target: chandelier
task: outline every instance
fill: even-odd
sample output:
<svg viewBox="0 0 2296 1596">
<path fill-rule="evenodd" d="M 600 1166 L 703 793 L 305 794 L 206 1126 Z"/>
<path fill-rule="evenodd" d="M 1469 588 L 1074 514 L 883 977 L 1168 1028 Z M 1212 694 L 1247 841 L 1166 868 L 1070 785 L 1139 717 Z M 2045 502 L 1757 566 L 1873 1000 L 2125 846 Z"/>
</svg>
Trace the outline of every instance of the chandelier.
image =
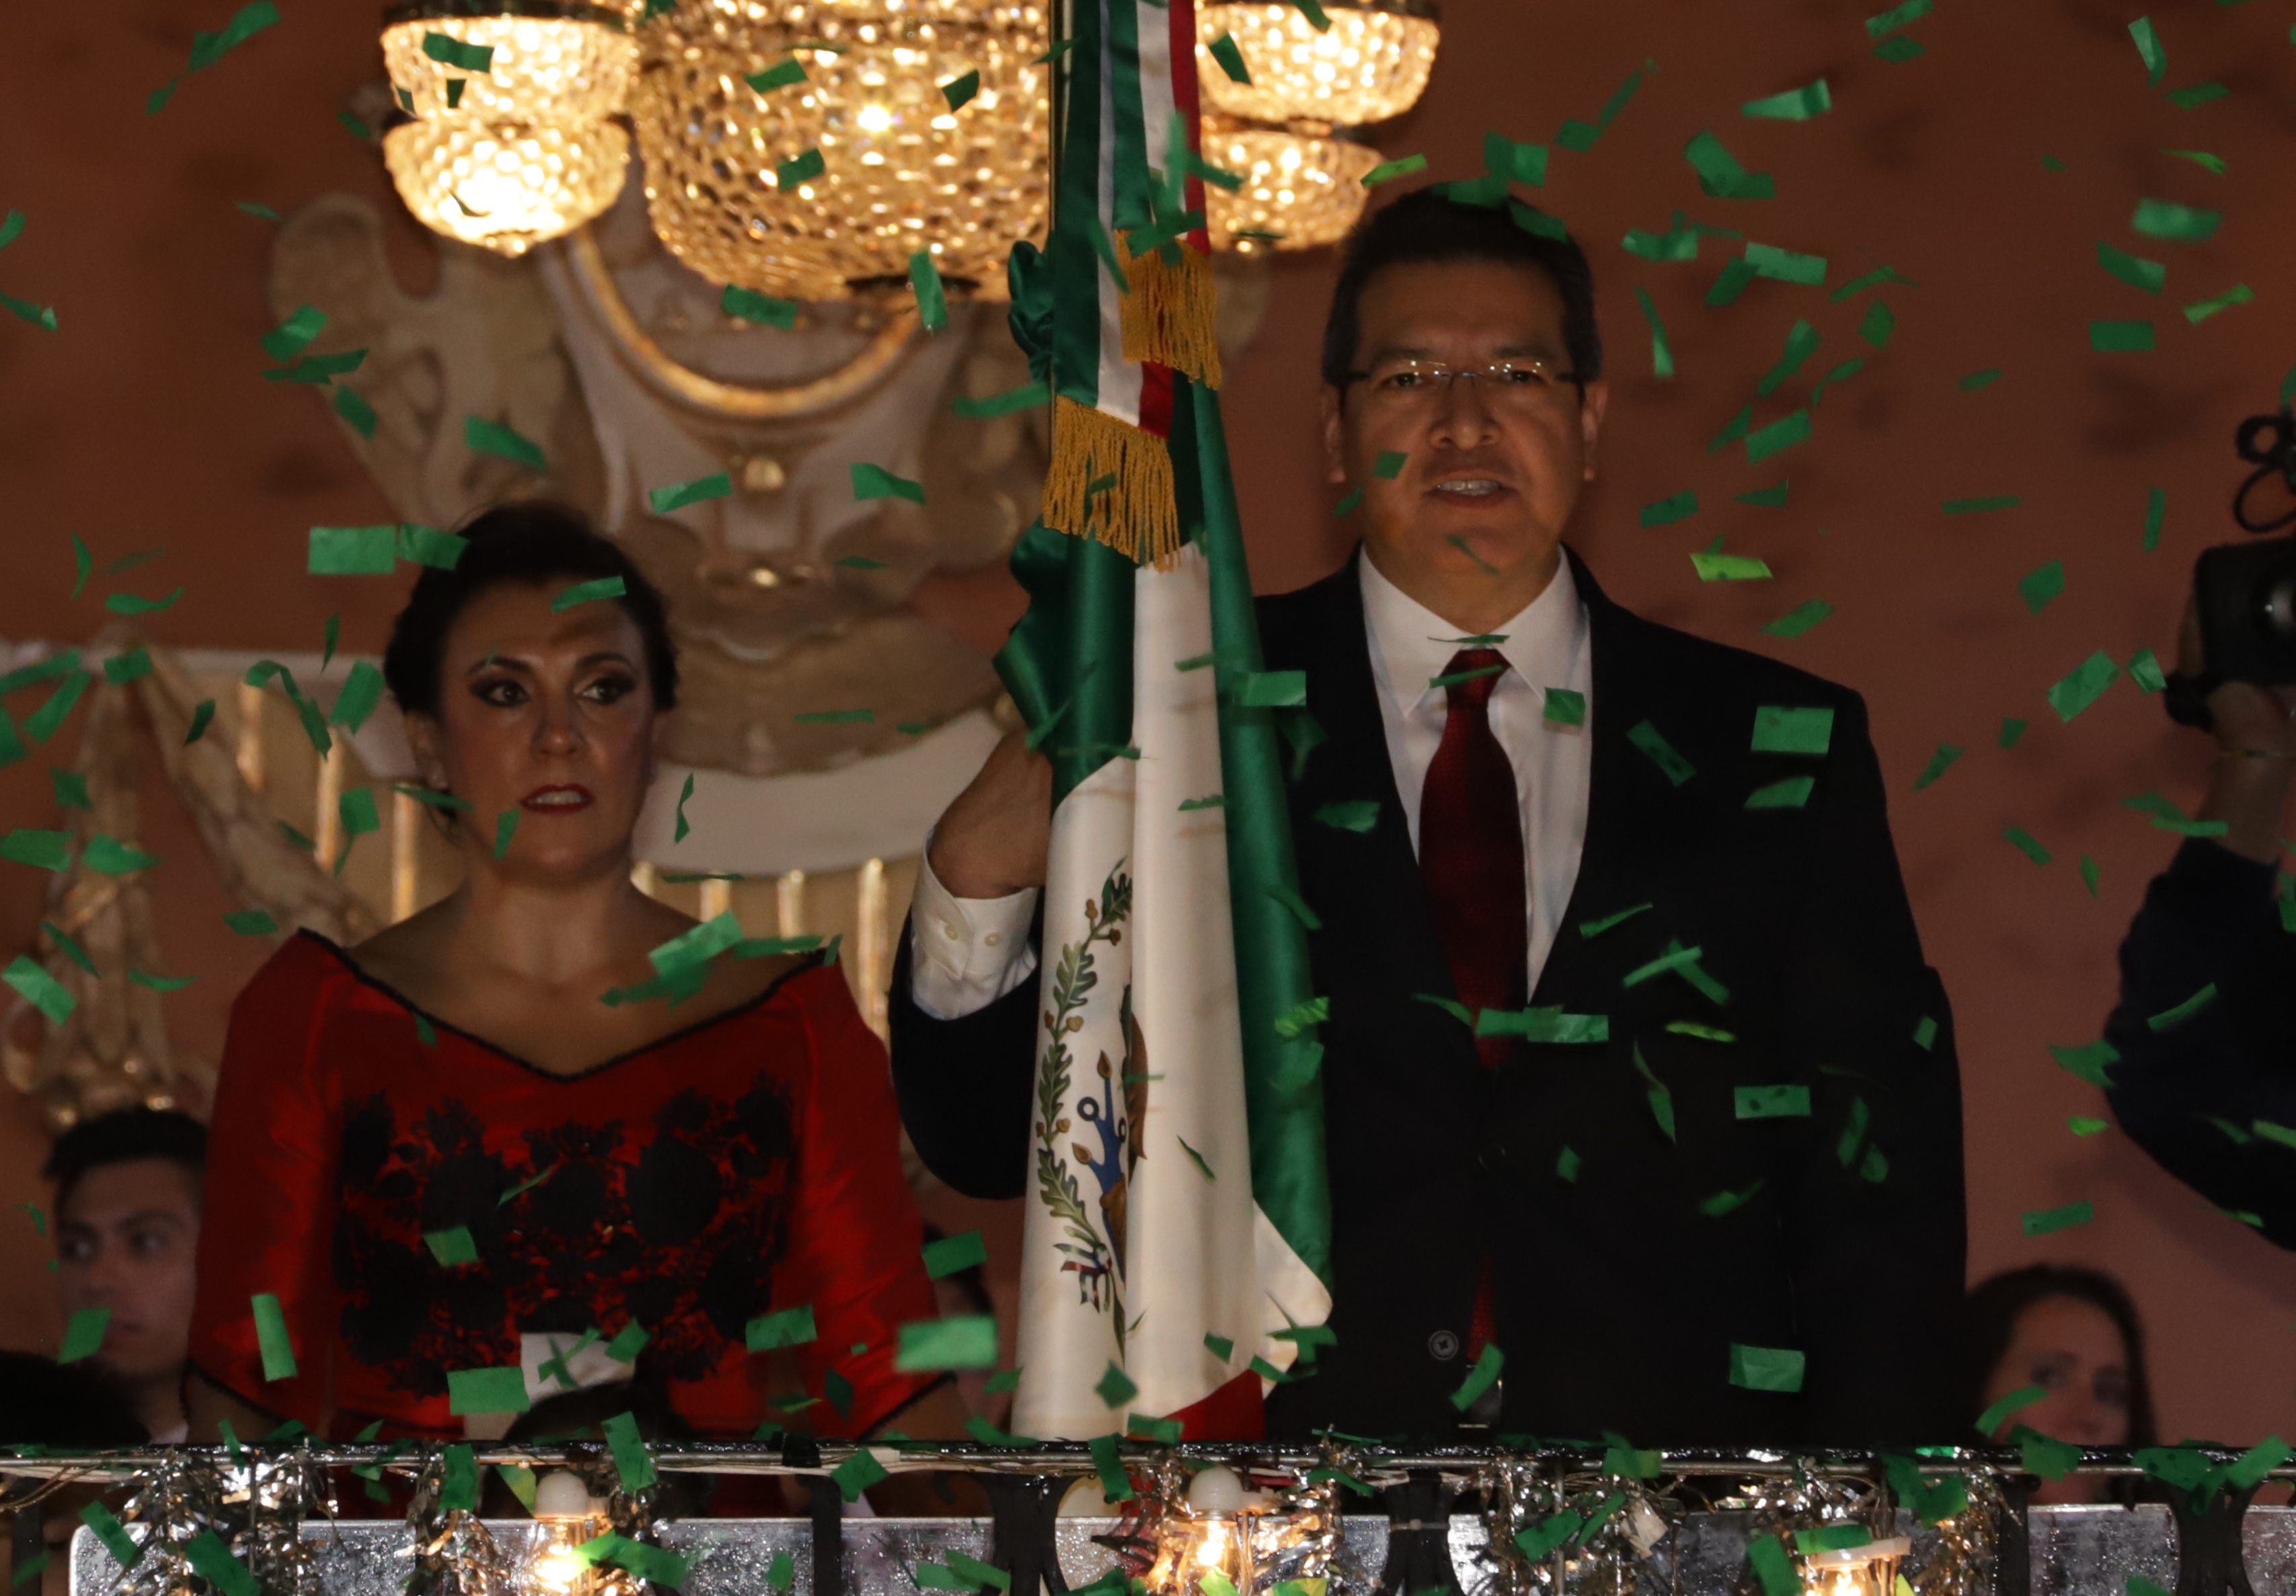
<svg viewBox="0 0 2296 1596">
<path fill-rule="evenodd" d="M 828 299 L 898 291 L 922 252 L 954 292 L 1003 298 L 1004 258 L 1015 240 L 1041 237 L 1049 210 L 1048 0 L 421 0 L 388 12 L 381 42 L 396 101 L 408 119 L 384 135 L 384 159 L 404 201 L 433 231 L 512 256 L 579 228 L 610 206 L 621 188 L 633 133 L 643 163 L 649 218 L 666 249 L 709 280 L 789 299 Z M 1424 90 L 1439 37 L 1425 0 L 1384 0 L 1306 12 L 1288 0 L 1215 0 L 1198 12 L 1205 156 L 1243 179 L 1238 189 L 1206 188 L 1207 225 L 1215 248 L 1245 254 L 1313 248 L 1343 237 L 1365 203 L 1362 178 L 1382 158 L 1352 131 L 1406 111 Z M 1232 78 L 1219 58 L 1241 62 L 1249 84 Z"/>
</svg>

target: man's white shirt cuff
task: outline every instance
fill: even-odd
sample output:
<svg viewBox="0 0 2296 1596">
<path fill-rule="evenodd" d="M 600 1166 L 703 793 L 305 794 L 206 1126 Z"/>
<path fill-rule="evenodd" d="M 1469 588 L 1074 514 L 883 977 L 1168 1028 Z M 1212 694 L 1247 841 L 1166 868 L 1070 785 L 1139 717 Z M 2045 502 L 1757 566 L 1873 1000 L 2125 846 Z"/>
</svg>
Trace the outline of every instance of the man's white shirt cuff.
<svg viewBox="0 0 2296 1596">
<path fill-rule="evenodd" d="M 912 997 L 927 1016 L 942 1020 L 960 1019 L 983 1010 L 1034 974 L 1038 962 L 1028 937 L 1039 892 L 1032 888 L 995 899 L 965 899 L 954 896 L 933 873 L 928 858 L 921 861 L 912 908 Z"/>
</svg>

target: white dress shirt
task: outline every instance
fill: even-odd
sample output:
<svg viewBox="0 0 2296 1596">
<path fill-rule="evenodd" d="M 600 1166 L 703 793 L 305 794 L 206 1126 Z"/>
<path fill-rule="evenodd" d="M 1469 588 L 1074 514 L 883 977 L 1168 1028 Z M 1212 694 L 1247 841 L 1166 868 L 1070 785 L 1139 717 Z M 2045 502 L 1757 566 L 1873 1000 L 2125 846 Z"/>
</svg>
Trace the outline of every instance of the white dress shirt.
<svg viewBox="0 0 2296 1596">
<path fill-rule="evenodd" d="M 1489 703 L 1492 730 L 1513 767 L 1524 825 L 1529 948 L 1528 990 L 1533 992 L 1559 931 L 1578 873 L 1586 834 L 1591 773 L 1592 667 L 1586 611 L 1566 559 L 1541 596 L 1496 632 L 1505 640 L 1493 645 L 1512 668 L 1499 677 Z M 1457 630 L 1394 586 L 1365 556 L 1358 561 L 1369 656 L 1390 760 L 1415 854 L 1421 796 L 1448 715 L 1447 690 L 1428 686 L 1460 650 Z M 1011 991 L 1035 972 L 1037 958 L 1027 937 L 1038 894 L 1032 888 L 989 901 L 956 898 L 934 876 L 928 859 L 921 864 L 913 908 L 913 997 L 928 1016 L 948 1020 L 976 1012 Z M 1545 719 L 1546 692 L 1556 687 L 1578 692 L 1587 703 L 1585 724 L 1569 727 Z"/>
</svg>

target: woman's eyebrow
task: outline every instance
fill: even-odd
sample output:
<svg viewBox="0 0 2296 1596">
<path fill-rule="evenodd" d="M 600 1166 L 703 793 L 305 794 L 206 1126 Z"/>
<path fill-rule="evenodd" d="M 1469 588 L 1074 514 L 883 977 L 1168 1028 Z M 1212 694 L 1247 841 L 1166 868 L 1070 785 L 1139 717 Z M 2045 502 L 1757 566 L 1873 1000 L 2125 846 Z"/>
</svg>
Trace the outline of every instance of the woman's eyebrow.
<svg viewBox="0 0 2296 1596">
<path fill-rule="evenodd" d="M 626 654 L 617 650 L 604 650 L 584 656 L 578 663 L 578 668 L 586 668 L 601 663 L 614 662 L 635 667 L 634 663 Z"/>
</svg>

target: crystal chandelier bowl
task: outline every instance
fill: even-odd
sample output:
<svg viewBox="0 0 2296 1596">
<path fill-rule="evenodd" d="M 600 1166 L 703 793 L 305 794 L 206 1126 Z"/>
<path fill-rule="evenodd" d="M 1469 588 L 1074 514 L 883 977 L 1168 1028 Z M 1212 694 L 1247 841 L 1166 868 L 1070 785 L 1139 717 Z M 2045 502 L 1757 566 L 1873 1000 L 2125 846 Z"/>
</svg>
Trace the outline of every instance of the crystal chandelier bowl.
<svg viewBox="0 0 2296 1596">
<path fill-rule="evenodd" d="M 585 125 L 500 127 L 466 116 L 418 118 L 391 129 L 382 140 L 385 162 L 401 197 L 418 219 L 436 232 L 512 258 L 538 242 L 562 235 L 603 213 L 622 188 L 629 139 L 619 124 L 602 120 Z"/>
<path fill-rule="evenodd" d="M 555 15 L 421 16 L 415 9 L 397 10 L 381 37 L 385 63 L 401 107 L 422 118 L 457 114 L 504 124 L 572 126 L 594 122 L 621 111 L 636 65 L 636 45 L 614 12 L 576 4 Z M 492 48 L 488 71 L 478 73 L 431 58 L 423 49 L 425 37 L 443 33 L 463 45 Z M 463 85 L 450 107 L 448 83 L 459 79 Z"/>
<path fill-rule="evenodd" d="M 1209 233 L 1214 248 L 1244 255 L 1321 247 L 1342 239 L 1358 218 L 1368 195 L 1360 180 L 1382 159 L 1378 150 L 1316 132 L 1252 126 L 1207 114 L 1202 121 L 1201 147 L 1210 162 L 1244 176 L 1242 186 L 1233 193 L 1207 184 L 1204 190 Z"/>
<path fill-rule="evenodd" d="M 823 299 L 906 284 L 912 254 L 926 250 L 950 289 L 1002 298 L 1004 258 L 1015 240 L 1041 237 L 1047 209 L 1048 85 L 1046 12 L 1039 4 L 994 0 L 687 0 L 642 24 L 641 62 L 629 106 L 644 159 L 650 220 L 665 246 L 708 279 L 784 297 Z M 745 79 L 796 60 L 806 78 L 759 91 Z M 977 70 L 979 92 L 953 111 L 939 86 Z"/>
<path fill-rule="evenodd" d="M 1414 0 L 1392 0 L 1377 7 L 1328 4 L 1329 31 L 1316 30 L 1296 4 L 1262 2 L 1207 4 L 1199 12 L 1198 78 L 1206 108 L 1228 115 L 1270 122 L 1308 121 L 1348 126 L 1381 122 L 1409 110 L 1425 89 L 1440 37 L 1432 8 Z M 1206 47 L 1224 34 L 1234 36 L 1252 82 L 1238 85 L 1211 59 Z"/>
</svg>

